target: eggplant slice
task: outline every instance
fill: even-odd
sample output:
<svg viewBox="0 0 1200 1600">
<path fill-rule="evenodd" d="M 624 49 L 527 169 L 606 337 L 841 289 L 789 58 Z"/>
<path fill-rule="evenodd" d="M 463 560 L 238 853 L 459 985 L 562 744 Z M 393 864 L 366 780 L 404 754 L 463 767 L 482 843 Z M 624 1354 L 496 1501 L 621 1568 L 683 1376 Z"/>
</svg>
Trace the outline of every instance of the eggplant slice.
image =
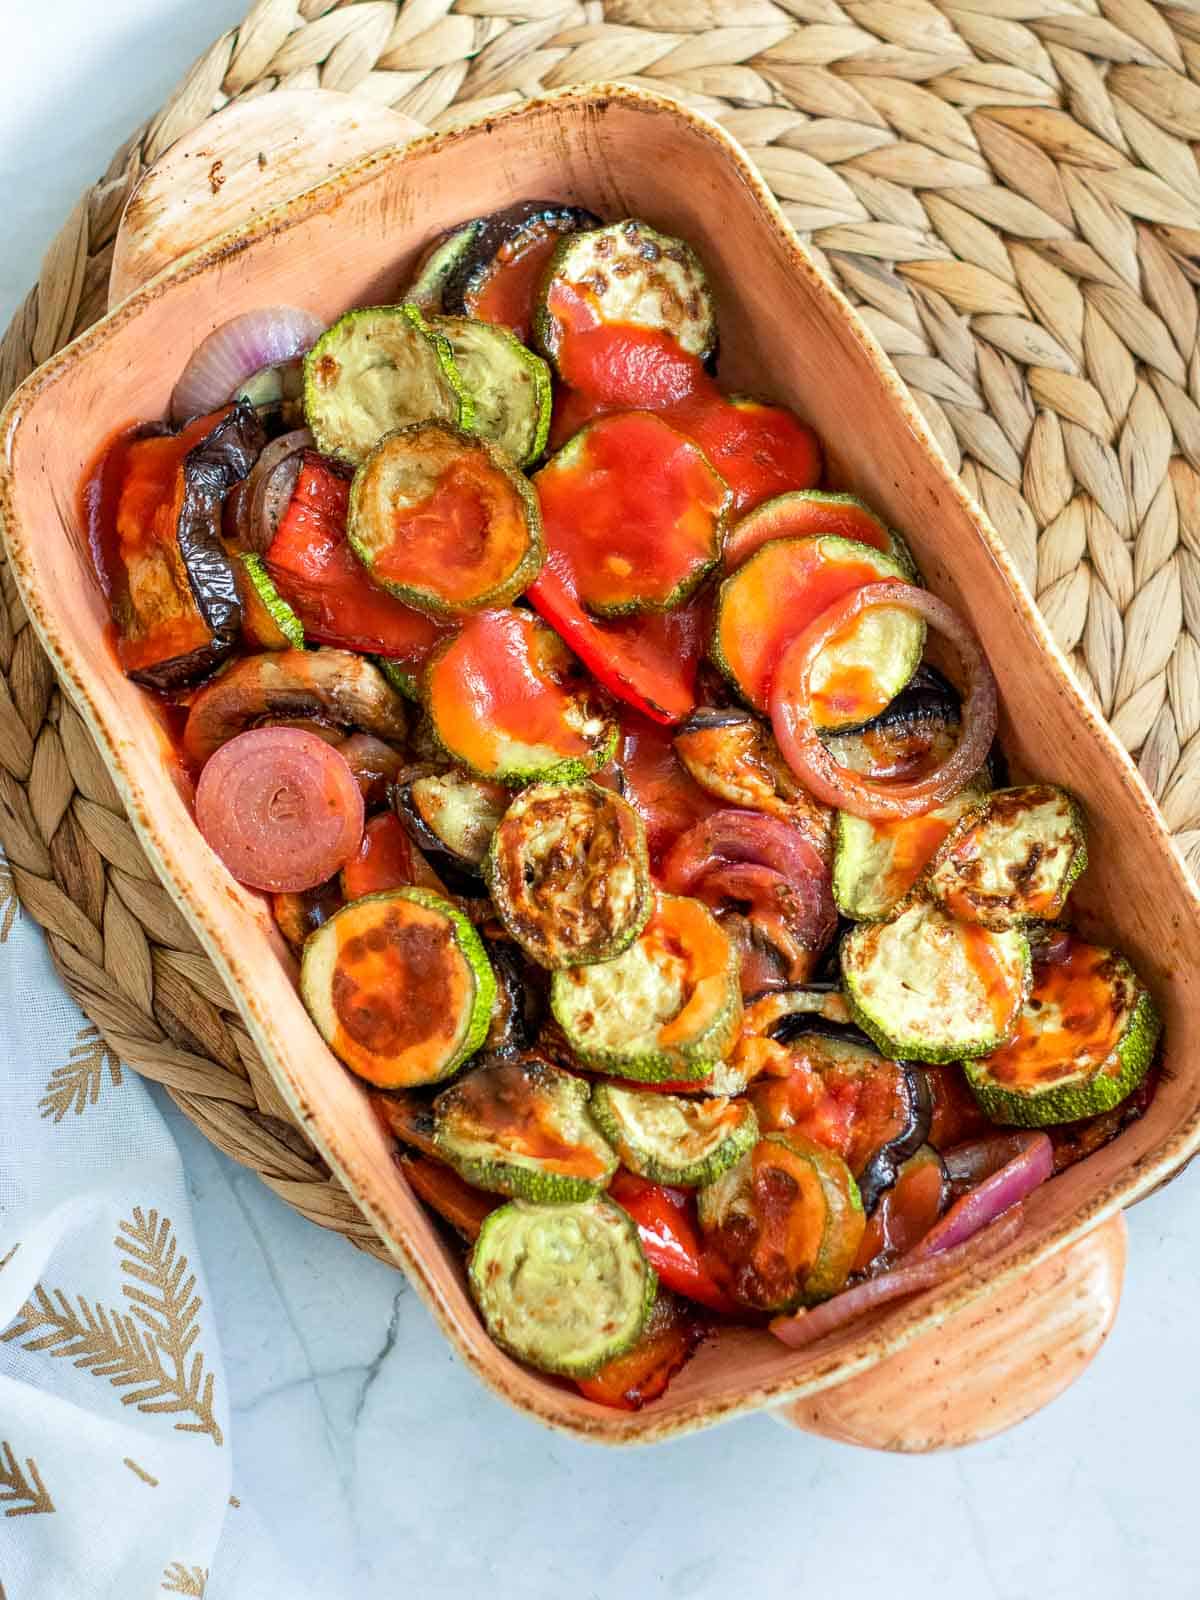
<svg viewBox="0 0 1200 1600">
<path fill-rule="evenodd" d="M 478 220 L 468 240 L 454 235 L 460 246 L 442 284 L 440 310 L 451 315 L 478 316 L 480 299 L 492 274 L 541 241 L 600 227 L 600 219 L 587 210 L 551 200 L 533 200 L 518 203 Z"/>
<path fill-rule="evenodd" d="M 878 779 L 906 777 L 944 761 L 958 740 L 961 721 L 960 697 L 946 678 L 934 668 L 922 664 L 905 687 L 877 716 L 854 728 L 842 729 L 825 737 L 825 742 L 836 762 L 852 771 Z"/>
</svg>

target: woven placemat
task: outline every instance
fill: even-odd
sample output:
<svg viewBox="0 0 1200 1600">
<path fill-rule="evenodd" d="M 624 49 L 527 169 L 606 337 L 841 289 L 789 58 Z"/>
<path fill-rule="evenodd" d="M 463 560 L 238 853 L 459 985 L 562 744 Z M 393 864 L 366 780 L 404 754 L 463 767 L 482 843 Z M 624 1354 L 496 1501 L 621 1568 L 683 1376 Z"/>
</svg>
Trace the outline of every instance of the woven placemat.
<svg viewBox="0 0 1200 1600">
<path fill-rule="evenodd" d="M 243 23 L 213 44 L 156 117 L 132 136 L 70 215 L 0 348 L 0 402 L 29 371 L 102 314 L 114 235 L 126 197 L 148 163 L 232 98 L 317 85 L 366 96 L 439 129 L 549 89 L 602 78 L 667 92 L 718 118 L 748 149 L 821 266 L 861 309 L 951 458 L 1006 540 L 1064 650 L 1142 770 L 1191 866 L 1200 866 L 1200 355 L 1195 284 L 1200 278 L 1200 10 L 1126 0 L 515 0 L 258 0 Z M 63 980 L 122 1060 L 163 1086 L 209 1138 L 309 1218 L 372 1249 L 371 1230 L 291 1121 L 220 981 L 146 862 L 88 733 L 62 696 L 4 570 L 0 577 L 0 836 L 23 907 L 43 925 Z"/>
</svg>

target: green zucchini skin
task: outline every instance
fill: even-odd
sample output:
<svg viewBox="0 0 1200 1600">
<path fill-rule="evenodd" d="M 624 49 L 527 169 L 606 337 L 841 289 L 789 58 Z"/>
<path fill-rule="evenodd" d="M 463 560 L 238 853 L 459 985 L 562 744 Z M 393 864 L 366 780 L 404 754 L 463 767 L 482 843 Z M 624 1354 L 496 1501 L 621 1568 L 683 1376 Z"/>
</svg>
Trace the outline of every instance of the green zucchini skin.
<svg viewBox="0 0 1200 1600">
<path fill-rule="evenodd" d="M 407 699 L 419 703 L 421 697 L 419 680 L 416 674 L 400 665 L 397 661 L 384 657 L 375 656 L 370 658 L 389 684 Z"/>
<path fill-rule="evenodd" d="M 932 904 L 919 899 L 890 922 L 857 924 L 843 936 L 840 955 L 844 992 L 853 1019 L 889 1059 L 941 1063 L 990 1054 L 1012 1037 L 1031 984 L 1031 954 L 1027 939 L 1018 929 L 998 932 L 953 922 Z M 976 942 L 985 943 L 987 957 L 996 963 L 1004 979 L 992 1001 L 985 981 L 974 974 L 971 957 Z"/>
<path fill-rule="evenodd" d="M 394 305 L 358 309 L 344 314 L 321 337 L 304 359 L 304 413 L 319 450 L 357 467 L 384 435 L 406 425 L 430 420 L 443 421 L 470 433 L 474 423 L 474 407 L 445 337 L 429 328 L 415 305 Z"/>
<path fill-rule="evenodd" d="M 291 606 L 283 598 L 274 584 L 261 557 L 255 552 L 241 552 L 238 557 L 246 574 L 247 579 L 254 589 L 271 619 L 292 649 L 304 649 L 305 639 L 303 625 Z"/>
<path fill-rule="evenodd" d="M 555 249 L 544 276 L 534 323 L 535 338 L 544 354 L 557 367 L 562 333 L 548 301 L 555 280 L 586 286 L 593 292 L 611 321 L 659 330 L 673 337 L 685 351 L 703 361 L 712 361 L 717 351 L 716 305 L 696 251 L 684 241 L 661 233 L 638 219 L 627 219 L 604 227 L 569 235 Z"/>
<path fill-rule="evenodd" d="M 994 790 L 974 813 L 967 814 L 940 850 L 927 882 L 930 895 L 951 915 L 995 929 L 1025 926 L 1033 922 L 1058 919 L 1064 911 L 1069 892 L 1087 865 L 1086 829 L 1080 806 L 1068 792 L 1051 784 L 1035 784 Z"/>
<path fill-rule="evenodd" d="M 656 961 L 656 912 L 641 935 L 620 956 L 605 962 L 559 970 L 551 976 L 550 1008 L 576 1056 L 586 1064 L 611 1076 L 644 1082 L 707 1079 L 728 1053 L 738 1035 L 742 1013 L 738 953 L 705 906 L 688 901 L 724 945 L 722 971 L 709 975 L 708 1012 L 689 1037 L 661 1042 L 660 1027 L 680 1011 L 685 1001 Z M 681 897 L 659 895 L 657 904 L 669 907 Z M 606 1028 L 611 1042 L 603 1042 Z"/>
<path fill-rule="evenodd" d="M 857 922 L 887 921 L 905 906 L 934 868 L 947 841 L 963 818 L 980 816 L 987 790 L 986 776 L 981 776 L 944 804 L 897 827 L 893 824 L 880 829 L 870 821 L 838 811 L 834 827 L 833 895 L 840 913 Z M 909 828 L 916 833 L 934 820 L 946 824 L 948 832 L 907 887 L 889 878 L 897 852 L 909 838 Z"/>
<path fill-rule="evenodd" d="M 475 427 L 480 436 L 503 450 L 521 466 L 530 464 L 544 453 L 551 423 L 552 397 L 551 371 L 544 360 L 503 327 L 468 317 L 433 316 L 429 321 L 430 328 L 445 337 L 475 407 Z"/>
<path fill-rule="evenodd" d="M 496 980 L 483 943 L 468 918 L 445 898 L 425 889 L 411 887 L 365 896 L 343 907 L 307 938 L 301 956 L 300 994 L 322 1037 L 354 1073 L 381 1088 L 406 1088 L 449 1078 L 481 1047 L 487 1034 L 496 995 Z M 351 925 L 361 937 L 378 927 L 386 928 L 393 907 L 400 908 L 408 901 L 435 914 L 444 921 L 450 939 L 468 968 L 474 981 L 456 1038 L 435 1072 L 412 1077 L 399 1076 L 384 1065 L 371 1075 L 364 1071 L 365 1055 L 354 1061 L 338 1046 L 338 1012 L 332 997 L 332 982 L 338 967 L 341 934 Z M 369 1050 L 385 1064 L 387 1056 Z"/>
<path fill-rule="evenodd" d="M 603 1196 L 572 1204 L 544 1205 L 517 1200 L 496 1209 L 485 1220 L 468 1262 L 468 1281 L 491 1338 L 504 1350 L 540 1370 L 573 1378 L 590 1377 L 609 1361 L 628 1350 L 638 1341 L 657 1295 L 657 1277 L 646 1261 L 635 1223 L 622 1208 Z"/>
<path fill-rule="evenodd" d="M 996 1056 L 963 1062 L 969 1086 L 985 1115 L 1003 1125 L 1041 1128 L 1100 1114 L 1118 1106 L 1143 1082 L 1153 1062 L 1162 1030 L 1161 1019 L 1152 998 L 1126 959 L 1115 952 L 1096 949 L 1094 953 L 1103 957 L 1102 980 L 1107 991 L 1106 1005 L 1117 1018 L 1117 1041 L 1101 1060 L 1085 1048 L 1071 1057 L 1051 1061 L 1053 1072 L 1044 1085 L 1004 1083 Z M 1022 1016 L 1016 1045 L 1028 1040 L 1035 1047 L 1042 1033 L 1053 1040 L 1070 1035 L 1073 1007 L 1056 1002 L 1040 985 L 1041 966 L 1036 968 L 1032 1002 Z M 1078 1008 L 1089 1020 L 1101 1009 L 1093 1003 Z"/>
<path fill-rule="evenodd" d="M 644 827 L 634 808 L 618 795 L 591 782 L 531 784 L 515 798 L 493 833 L 484 864 L 484 875 L 496 909 L 508 932 L 534 961 L 550 970 L 615 959 L 639 936 L 651 913 L 654 901 Z"/>
<path fill-rule="evenodd" d="M 434 1100 L 435 1142 L 439 1155 L 468 1182 L 480 1189 L 540 1203 L 559 1203 L 586 1200 L 606 1188 L 618 1165 L 617 1157 L 595 1121 L 589 1104 L 589 1087 L 576 1076 L 537 1058 L 482 1066 L 456 1080 Z M 564 1151 L 575 1150 L 579 1165 L 590 1168 L 592 1176 L 555 1171 L 553 1161 L 518 1148 L 530 1127 Z M 565 1165 L 568 1157 L 560 1153 L 556 1164 Z"/>
<path fill-rule="evenodd" d="M 475 243 L 483 226 L 483 219 L 479 217 L 435 239 L 420 258 L 413 278 L 404 297 L 405 303 L 416 305 L 425 315 L 442 311 L 445 286 L 460 263 Z"/>
<path fill-rule="evenodd" d="M 651 1181 L 681 1187 L 697 1187 L 714 1182 L 758 1141 L 758 1124 L 752 1107 L 745 1101 L 693 1099 L 599 1083 L 592 1090 L 591 1108 L 597 1125 L 631 1171 Z M 720 1117 L 733 1110 L 736 1119 L 721 1128 L 714 1119 L 713 1108 Z M 684 1148 L 689 1137 L 697 1148 L 689 1155 Z"/>
</svg>

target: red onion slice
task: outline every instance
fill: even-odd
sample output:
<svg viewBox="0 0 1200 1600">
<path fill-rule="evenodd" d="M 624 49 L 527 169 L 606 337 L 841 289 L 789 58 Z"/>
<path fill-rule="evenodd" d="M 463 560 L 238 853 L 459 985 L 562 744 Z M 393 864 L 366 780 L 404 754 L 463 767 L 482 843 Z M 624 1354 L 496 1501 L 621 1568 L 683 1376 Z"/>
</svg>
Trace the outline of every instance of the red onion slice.
<svg viewBox="0 0 1200 1600">
<path fill-rule="evenodd" d="M 951 607 L 922 589 L 895 581 L 868 584 L 850 592 L 820 615 L 786 647 L 775 670 L 770 693 L 772 723 L 778 745 L 791 769 L 818 799 L 858 817 L 872 819 L 902 818 L 927 812 L 958 792 L 983 764 L 995 735 L 998 713 L 996 684 L 991 669 L 974 634 Z M 925 776 L 906 781 L 870 779 L 838 764 L 818 735 L 812 713 L 811 671 L 823 648 L 867 610 L 896 606 L 917 613 L 951 644 L 958 656 L 966 685 L 959 742 L 943 763 Z"/>
<path fill-rule="evenodd" d="M 977 1185 L 955 1202 L 922 1240 L 903 1258 L 904 1262 L 915 1262 L 941 1254 L 969 1241 L 1002 1214 L 1023 1200 L 1053 1174 L 1053 1147 L 1048 1135 L 1040 1132 L 1026 1132 L 979 1141 L 979 1145 L 990 1147 L 984 1154 L 996 1163 Z M 966 1147 L 961 1147 L 957 1153 L 961 1168 Z"/>
<path fill-rule="evenodd" d="M 364 831 L 364 804 L 357 781 L 345 759 L 322 739 L 296 728 L 266 727 L 245 732 L 226 742 L 206 763 L 196 789 L 195 820 L 208 843 L 239 883 L 274 892 L 299 892 L 324 883 L 357 852 Z"/>
<path fill-rule="evenodd" d="M 273 440 L 263 450 L 245 482 L 245 492 L 238 509 L 239 533 L 247 548 L 263 556 L 268 551 L 292 498 L 301 469 L 305 450 L 316 448 L 313 437 L 307 429 L 297 429 Z"/>
<path fill-rule="evenodd" d="M 985 1230 L 966 1241 L 918 1260 L 911 1251 L 893 1270 L 848 1289 L 811 1310 L 771 1320 L 770 1331 L 790 1348 L 801 1349 L 882 1305 L 941 1285 L 957 1274 L 998 1254 L 1016 1237 L 1023 1223 L 1023 1208 L 1019 1203 L 992 1222 Z"/>
<path fill-rule="evenodd" d="M 229 401 L 241 382 L 262 369 L 281 364 L 307 352 L 325 330 L 325 321 L 311 312 L 293 307 L 276 306 L 243 313 L 218 327 L 201 342 L 185 366 L 171 398 L 171 416 L 177 424 L 212 411 Z"/>
</svg>

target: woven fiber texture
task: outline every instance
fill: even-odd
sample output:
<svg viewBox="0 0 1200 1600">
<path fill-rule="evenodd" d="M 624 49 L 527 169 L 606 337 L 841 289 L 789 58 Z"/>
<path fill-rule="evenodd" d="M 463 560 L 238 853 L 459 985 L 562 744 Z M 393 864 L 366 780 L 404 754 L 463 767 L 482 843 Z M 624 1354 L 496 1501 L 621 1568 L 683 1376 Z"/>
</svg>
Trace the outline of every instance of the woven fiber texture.
<svg viewBox="0 0 1200 1600">
<path fill-rule="evenodd" d="M 320 85 L 391 105 L 438 129 L 553 88 L 613 78 L 672 94 L 716 118 L 745 145 L 824 271 L 855 301 L 910 388 L 941 444 L 1008 543 L 1059 641 L 1156 794 L 1186 859 L 1200 867 L 1200 369 L 1196 285 L 1200 280 L 1200 9 L 1115 0 L 429 0 L 258 0 L 241 26 L 217 39 L 152 122 L 137 130 L 69 216 L 0 349 L 0 396 L 102 313 L 114 235 L 125 200 L 147 165 L 231 98 Z M 85 727 L 63 698 L 4 572 L 0 572 L 0 836 L 24 908 L 44 926 L 64 982 L 124 1061 L 164 1086 L 206 1135 L 312 1220 L 373 1248 L 370 1229 L 292 1123 L 222 985 L 145 860 Z"/>
</svg>

